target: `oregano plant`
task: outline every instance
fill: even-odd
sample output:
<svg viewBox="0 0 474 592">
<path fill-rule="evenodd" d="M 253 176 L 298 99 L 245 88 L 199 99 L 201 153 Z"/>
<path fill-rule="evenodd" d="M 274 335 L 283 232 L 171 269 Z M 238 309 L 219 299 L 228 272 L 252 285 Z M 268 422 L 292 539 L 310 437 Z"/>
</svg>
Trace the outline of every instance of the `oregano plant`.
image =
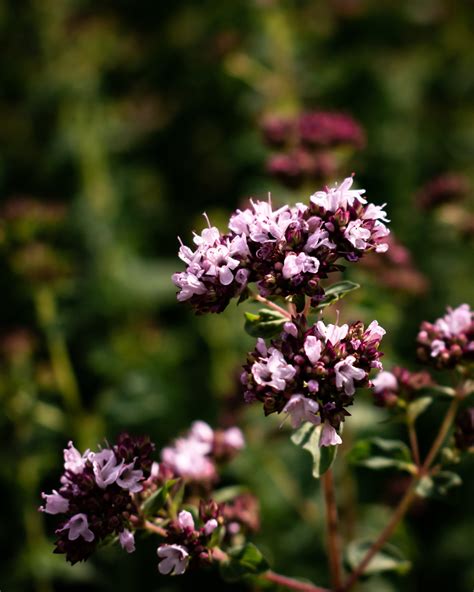
<svg viewBox="0 0 474 592">
<path fill-rule="evenodd" d="M 328 310 L 360 286 L 347 280 L 330 280 L 348 264 L 356 263 L 368 252 L 384 253 L 388 248 L 387 216 L 384 207 L 368 202 L 362 190 L 352 188 L 353 176 L 338 185 L 315 192 L 306 203 L 276 207 L 270 201 L 252 201 L 248 209 L 238 210 L 230 217 L 227 233 L 222 234 L 206 217 L 207 227 L 194 237 L 192 249 L 181 242 L 179 256 L 186 268 L 173 275 L 178 301 L 188 303 L 197 314 L 221 313 L 233 299 L 258 301 L 262 309 L 244 314 L 244 330 L 257 341 L 243 362 L 240 379 L 243 399 L 249 404 L 262 406 L 265 415 L 277 414 L 293 429 L 292 442 L 312 455 L 312 476 L 320 482 L 325 501 L 328 569 L 332 592 L 348 592 L 366 575 L 394 570 L 404 574 L 411 562 L 388 541 L 416 498 L 445 495 L 462 483 L 455 467 L 474 446 L 474 409 L 467 400 L 473 390 L 472 373 L 474 324 L 471 308 L 463 303 L 432 323 L 423 322 L 413 349 L 427 369 L 416 373 L 400 367 L 383 368 L 381 346 L 385 331 L 375 319 L 366 325 L 359 320 L 327 322 Z M 64 470 L 58 489 L 43 495 L 44 503 L 40 510 L 58 517 L 55 552 L 64 554 L 70 563 L 86 560 L 102 544 L 117 541 L 128 554 L 134 551 L 140 535 L 156 537 L 156 562 L 159 573 L 176 577 L 190 570 L 218 568 L 223 579 L 231 581 L 261 579 L 294 590 L 325 592 L 325 588 L 274 572 L 260 550 L 252 543 L 252 536 L 260 527 L 258 499 L 242 484 L 221 485 L 221 469 L 246 446 L 241 428 L 213 429 L 203 421 L 195 421 L 188 431 L 158 453 L 148 438 L 121 434 L 115 444 L 81 452 L 70 442 L 64 452 Z M 332 468 L 344 438 L 343 425 L 350 431 L 351 411 L 362 389 L 372 389 L 374 403 L 407 427 L 405 441 L 379 437 L 352 441 L 346 456 L 352 466 L 399 471 L 409 476 L 407 489 L 382 531 L 372 539 L 365 538 L 343 545 L 338 519 L 337 484 Z M 418 442 L 418 419 L 439 398 L 446 408 L 426 454 L 422 456 Z"/>
</svg>

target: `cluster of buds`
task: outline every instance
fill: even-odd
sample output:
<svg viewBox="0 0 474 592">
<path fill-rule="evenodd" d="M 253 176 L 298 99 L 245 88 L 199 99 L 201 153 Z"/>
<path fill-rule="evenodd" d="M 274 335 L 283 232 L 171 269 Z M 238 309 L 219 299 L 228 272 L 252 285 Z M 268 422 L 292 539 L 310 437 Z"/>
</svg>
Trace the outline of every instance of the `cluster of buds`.
<svg viewBox="0 0 474 592">
<path fill-rule="evenodd" d="M 202 421 L 195 421 L 188 432 L 182 437 L 175 440 L 172 445 L 163 449 L 161 455 L 160 470 L 175 477 L 179 477 L 191 482 L 197 482 L 204 485 L 211 484 L 216 481 L 218 474 L 217 468 L 219 463 L 231 460 L 244 446 L 244 438 L 240 428 L 232 427 L 225 430 L 214 430 L 206 423 Z"/>
<path fill-rule="evenodd" d="M 286 118 L 278 116 L 272 116 L 265 119 L 262 124 L 262 130 L 266 144 L 280 151 L 270 157 L 267 163 L 268 172 L 288 187 L 297 187 L 306 182 L 318 182 L 333 177 L 337 172 L 339 165 L 339 158 L 334 149 L 341 147 L 348 147 L 355 150 L 365 147 L 365 134 L 360 125 L 350 116 L 342 113 L 332 112 L 306 112 L 295 118 Z"/>
<path fill-rule="evenodd" d="M 409 294 L 418 295 L 425 294 L 428 288 L 428 283 L 426 278 L 416 267 L 409 250 L 396 238 L 393 233 L 386 237 L 386 241 L 389 247 L 387 251 L 381 254 L 372 252 L 365 257 L 362 262 L 362 267 L 371 272 L 378 282 L 389 289 Z"/>
<path fill-rule="evenodd" d="M 129 553 L 135 550 L 132 522 L 138 511 L 133 495 L 143 490 L 143 480 L 149 475 L 152 462 L 151 457 L 154 447 L 147 437 L 134 438 L 125 433 L 120 435 L 115 446 L 103 448 L 96 452 L 88 450 L 81 454 L 70 441 L 64 452 L 64 473 L 61 478 L 59 491 L 54 490 L 51 494 L 41 494 L 46 503 L 39 509 L 49 514 L 61 515 L 61 521 L 56 531 L 57 537 L 55 553 L 66 554 L 66 559 L 73 564 L 88 558 L 100 542 L 113 535 L 118 536 L 121 545 Z"/>
<path fill-rule="evenodd" d="M 195 235 L 196 251 L 181 245 L 179 256 L 187 265 L 187 271 L 173 274 L 173 281 L 179 287 L 178 300 L 189 302 L 197 312 L 221 312 L 234 296 L 246 297 L 244 291 L 249 283 L 255 282 L 261 297 L 307 295 L 317 304 L 323 292 L 319 280 L 342 268 L 336 261 L 343 259 L 354 263 L 369 251 L 384 252 L 389 248 L 386 241 L 389 231 L 384 223 L 388 221 L 383 207 L 370 204 L 362 195 L 365 191 L 350 189 L 354 180 L 350 176 L 340 185 L 317 192 L 311 196 L 308 205 L 284 206 L 274 211 L 270 202 L 251 202 L 252 208 L 237 211 L 231 216 L 228 235 L 220 235 L 216 227 L 205 229 L 200 236 Z"/>
<path fill-rule="evenodd" d="M 417 397 L 422 390 L 434 385 L 433 381 L 429 373 L 425 371 L 416 372 L 412 372 L 405 368 L 401 367 L 395 367 L 390 371 L 381 371 L 372 381 L 374 400 L 376 405 L 382 407 L 395 407 L 400 401 L 411 402 Z"/>
<path fill-rule="evenodd" d="M 160 560 L 158 567 L 161 574 L 168 575 L 182 575 L 189 567 L 199 567 L 211 563 L 212 559 L 212 539 L 216 530 L 223 521 L 220 515 L 219 506 L 213 502 L 201 505 L 199 515 L 200 526 L 197 526 L 192 514 L 186 510 L 179 512 L 177 519 L 170 522 L 166 530 L 166 536 L 164 544 L 160 545 L 157 550 L 157 554 Z"/>
<path fill-rule="evenodd" d="M 438 368 L 451 368 L 473 360 L 474 354 L 474 329 L 473 314 L 468 304 L 463 304 L 454 310 L 448 307 L 446 315 L 436 320 L 433 324 L 426 321 L 422 323 L 417 339 L 418 345 L 417 354 L 422 361 L 432 363 Z"/>
<path fill-rule="evenodd" d="M 100 543 L 117 537 L 123 549 L 130 553 L 135 550 L 135 533 L 141 529 L 153 532 L 164 539 L 157 549 L 159 560 L 158 568 L 161 574 L 180 575 L 190 568 L 209 564 L 213 558 L 213 549 L 217 546 L 233 546 L 259 527 L 259 510 L 257 500 L 249 493 L 236 494 L 224 503 L 217 504 L 212 498 L 215 493 L 213 487 L 218 480 L 218 464 L 231 460 L 244 445 L 243 433 L 236 427 L 216 431 L 204 422 L 196 421 L 184 437 L 178 439 L 161 453 L 162 463 L 153 462 L 151 455 L 155 448 L 147 437 L 132 437 L 125 433 L 120 435 L 115 445 L 95 452 L 88 450 L 81 454 L 70 441 L 64 452 L 64 472 L 59 490 L 42 496 L 45 502 L 40 511 L 62 517 L 58 527 L 55 553 L 63 553 L 71 563 L 86 560 Z"/>
<path fill-rule="evenodd" d="M 369 375 L 372 368 L 381 369 L 379 345 L 385 331 L 375 320 L 365 329 L 361 322 L 339 325 L 325 324 L 322 320 L 307 329 L 304 317 L 297 317 L 286 323 L 281 336 L 268 347 L 262 339 L 258 339 L 256 348 L 248 357 L 241 380 L 246 390 L 245 397 L 248 402 L 258 400 L 262 402 L 265 414 L 285 412 L 290 418 L 293 429 L 307 421 L 315 425 L 322 425 L 320 446 L 337 445 L 342 441 L 337 431 L 342 423 L 349 414 L 346 408 L 352 404 L 357 388 L 370 386 Z"/>
</svg>

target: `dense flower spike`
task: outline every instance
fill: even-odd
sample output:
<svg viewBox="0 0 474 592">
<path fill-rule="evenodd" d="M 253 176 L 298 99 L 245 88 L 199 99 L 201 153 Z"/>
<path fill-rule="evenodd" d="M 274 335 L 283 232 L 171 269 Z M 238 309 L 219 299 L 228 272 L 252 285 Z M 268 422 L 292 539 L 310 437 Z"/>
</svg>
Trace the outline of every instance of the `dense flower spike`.
<svg viewBox="0 0 474 592">
<path fill-rule="evenodd" d="M 246 390 L 245 397 L 247 401 L 259 400 L 263 403 L 265 414 L 286 412 L 294 429 L 307 420 L 315 425 L 323 424 L 320 446 L 338 444 L 341 440 L 336 431 L 349 413 L 345 408 L 351 405 L 357 388 L 370 385 L 369 374 L 372 368 L 381 369 L 379 345 L 385 332 L 375 320 L 365 329 L 361 322 L 340 325 L 326 324 L 320 321 L 308 329 L 302 316 L 285 325 L 285 329 L 278 340 L 274 340 L 269 348 L 261 338 L 257 342 L 256 348 L 248 357 L 241 380 Z"/>
<path fill-rule="evenodd" d="M 220 235 L 216 228 L 210 227 L 195 237 L 196 251 L 181 245 L 180 257 L 187 265 L 187 271 L 175 274 L 172 279 L 179 288 L 178 301 L 189 301 L 197 312 L 221 312 L 233 297 L 242 295 L 248 283 L 255 282 L 261 296 L 267 297 L 303 294 L 312 297 L 316 304 L 321 297 L 322 289 L 319 282 L 330 273 L 342 269 L 338 260 L 357 261 L 368 251 L 385 252 L 388 247 L 386 238 L 390 232 L 384 223 L 388 221 L 383 207 L 370 204 L 363 196 L 364 190 L 351 189 L 354 180 L 350 176 L 341 184 L 312 194 L 308 205 L 300 204 L 273 209 L 271 202 L 251 202 L 251 208 L 236 211 L 230 218 L 228 235 Z"/>
<path fill-rule="evenodd" d="M 230 460 L 245 444 L 242 432 L 236 426 L 225 430 L 214 430 L 206 423 L 202 421 L 197 421 L 192 424 L 191 428 L 185 436 L 175 440 L 172 446 L 164 448 L 161 454 L 162 462 L 161 470 L 170 471 L 172 475 L 191 481 L 205 483 L 213 482 L 217 477 L 217 463 L 224 460 Z"/>
<path fill-rule="evenodd" d="M 418 372 L 412 372 L 405 368 L 401 367 L 394 367 L 391 372 L 387 371 L 381 371 L 372 381 L 375 405 L 383 407 L 391 407 L 396 406 L 400 399 L 404 401 L 409 402 L 415 399 L 420 391 L 434 384 L 430 374 L 424 371 Z"/>
<path fill-rule="evenodd" d="M 417 339 L 419 346 L 417 351 L 421 360 L 432 363 L 438 368 L 448 368 L 463 364 L 470 361 L 474 358 L 474 323 L 473 314 L 468 304 L 462 304 L 457 309 L 448 308 L 445 316 L 436 320 L 433 324 L 428 322 L 423 322 Z"/>
<path fill-rule="evenodd" d="M 129 553 L 134 551 L 134 539 L 132 527 L 133 518 L 137 513 L 137 507 L 132 495 L 143 490 L 143 481 L 148 475 L 154 446 L 147 437 L 135 438 L 127 434 L 122 434 L 113 448 L 106 447 L 96 452 L 88 450 L 81 454 L 70 441 L 64 452 L 64 470 L 59 491 L 53 490 L 52 494 L 41 494 L 47 503 L 39 509 L 49 514 L 61 514 L 62 519 L 57 530 L 56 553 L 65 553 L 67 560 L 73 563 L 84 560 L 94 551 L 98 543 L 111 535 L 118 535 L 121 546 Z"/>
</svg>

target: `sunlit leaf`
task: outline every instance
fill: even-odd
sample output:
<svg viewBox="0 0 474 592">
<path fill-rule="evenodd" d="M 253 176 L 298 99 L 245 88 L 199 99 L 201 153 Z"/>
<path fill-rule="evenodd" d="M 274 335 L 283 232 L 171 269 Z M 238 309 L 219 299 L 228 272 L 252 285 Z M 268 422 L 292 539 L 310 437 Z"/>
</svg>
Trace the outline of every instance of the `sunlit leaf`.
<svg viewBox="0 0 474 592">
<path fill-rule="evenodd" d="M 462 484 L 462 479 L 458 474 L 451 471 L 440 471 L 434 475 L 423 477 L 417 485 L 416 492 L 420 497 L 435 498 L 439 498 L 445 496 L 449 490 Z"/>
<path fill-rule="evenodd" d="M 266 309 L 262 309 L 257 313 L 245 312 L 245 331 L 253 337 L 272 338 L 283 330 L 283 324 L 289 319 L 277 311 Z"/>
<path fill-rule="evenodd" d="M 433 400 L 433 398 L 429 396 L 425 396 L 427 397 L 422 397 L 414 401 L 407 406 L 407 417 L 409 421 L 413 423 L 431 404 Z"/>
<path fill-rule="evenodd" d="M 350 463 L 372 469 L 379 470 L 389 468 L 394 468 L 412 473 L 416 473 L 416 467 L 411 461 L 411 455 L 410 450 L 404 442 L 397 440 L 393 440 L 374 437 L 374 438 L 361 440 L 357 442 L 347 457 Z"/>
<path fill-rule="evenodd" d="M 322 426 L 315 426 L 308 422 L 306 422 L 292 435 L 291 439 L 294 444 L 309 452 L 313 460 L 313 466 L 312 473 L 313 477 L 318 478 L 326 472 L 332 465 L 336 457 L 338 446 L 328 446 L 320 447 L 319 444 L 321 434 Z"/>
<path fill-rule="evenodd" d="M 359 288 L 361 286 L 353 281 L 343 280 L 332 285 L 325 289 L 325 293 L 323 298 L 316 308 L 319 310 L 324 308 L 333 304 L 340 299 L 344 297 L 349 293 Z"/>
<path fill-rule="evenodd" d="M 237 581 L 246 576 L 251 575 L 256 575 L 265 572 L 269 567 L 267 562 L 258 548 L 253 543 L 248 543 L 241 547 L 235 548 L 228 551 L 229 560 L 221 562 L 220 567 L 220 571 L 223 578 L 227 581 Z"/>
<path fill-rule="evenodd" d="M 367 575 L 393 571 L 403 575 L 411 569 L 411 562 L 406 559 L 403 554 L 398 548 L 391 544 L 386 544 L 379 552 L 375 554 L 363 573 Z M 356 568 L 364 558 L 366 554 L 371 547 L 373 541 L 366 539 L 352 541 L 347 547 L 345 559 L 347 565 L 351 570 Z"/>
</svg>

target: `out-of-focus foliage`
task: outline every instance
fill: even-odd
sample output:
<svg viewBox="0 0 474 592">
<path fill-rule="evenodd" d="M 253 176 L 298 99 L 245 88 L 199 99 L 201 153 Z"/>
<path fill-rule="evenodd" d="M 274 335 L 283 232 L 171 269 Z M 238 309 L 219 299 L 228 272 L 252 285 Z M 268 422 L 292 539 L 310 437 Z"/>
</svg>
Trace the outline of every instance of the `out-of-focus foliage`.
<svg viewBox="0 0 474 592">
<path fill-rule="evenodd" d="M 178 233 L 187 238 L 205 223 L 200 216 L 205 209 L 218 226 L 250 194 L 263 198 L 271 190 L 275 202 L 304 199 L 315 186 L 289 192 L 264 173 L 268 154 L 258 126 L 266 115 L 294 115 L 304 110 L 339 110 L 354 116 L 366 131 L 367 148 L 345 160 L 344 177 L 355 170 L 357 183 L 378 203 L 387 202 L 394 233 L 411 253 L 410 267 L 419 273 L 416 279 L 392 261 L 390 280 L 383 283 L 368 265 L 351 271 L 349 278 L 363 286 L 339 304 L 343 319 L 377 319 L 387 330 L 385 364 L 401 363 L 414 368 L 415 337 L 420 321 L 442 315 L 446 305 L 473 301 L 472 258 L 474 163 L 474 9 L 464 0 L 190 1 L 5 0 L 0 6 L 2 57 L 0 68 L 0 164 L 2 279 L 0 397 L 1 459 L 0 589 L 10 592 L 69 590 L 175 590 L 196 589 L 219 576 L 202 574 L 164 580 L 156 570 L 156 551 L 151 541 L 132 556 L 121 557 L 115 549 L 105 549 L 88 563 L 70 567 L 61 556 L 52 556 L 51 523 L 37 512 L 40 490 L 54 485 L 61 470 L 61 450 L 72 437 L 83 449 L 123 430 L 150 434 L 160 447 L 197 418 L 225 426 L 238 421 L 248 440 L 248 448 L 232 469 L 262 500 L 262 530 L 257 542 L 275 568 L 289 575 L 310 577 L 322 585 L 328 584 L 320 496 L 311 476 L 310 457 L 291 445 L 288 431 L 242 403 L 238 385 L 239 367 L 254 341 L 242 331 L 244 308 L 233 305 L 221 315 L 194 317 L 185 306 L 177 306 L 170 273 L 182 267 L 176 256 Z M 422 501 L 412 510 L 410 525 L 398 530 L 393 541 L 414 561 L 411 574 L 371 579 L 363 590 L 471 590 L 474 577 L 472 534 L 474 530 L 472 461 L 462 468 L 463 484 L 445 501 Z M 373 536 L 406 486 L 405 478 L 359 468 L 353 480 L 346 476 L 340 486 L 341 522 L 347 540 Z M 384 422 L 387 416 L 367 398 L 357 401 L 337 466 L 344 467 L 346 450 L 361 436 L 401 437 L 402 427 Z M 426 184 L 445 172 L 460 175 L 471 186 L 463 200 L 423 210 L 417 197 Z M 434 434 L 441 408 L 433 403 L 420 420 L 422 433 Z M 355 515 L 356 499 L 363 509 Z"/>
</svg>

